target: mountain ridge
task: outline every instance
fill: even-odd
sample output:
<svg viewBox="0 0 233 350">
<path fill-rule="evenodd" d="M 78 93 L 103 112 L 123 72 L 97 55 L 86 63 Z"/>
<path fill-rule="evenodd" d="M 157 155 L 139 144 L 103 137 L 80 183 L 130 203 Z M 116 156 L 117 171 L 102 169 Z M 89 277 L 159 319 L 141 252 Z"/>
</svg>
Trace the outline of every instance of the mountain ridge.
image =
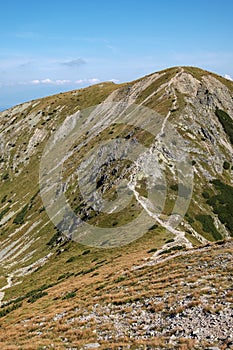
<svg viewBox="0 0 233 350">
<path fill-rule="evenodd" d="M 233 82 L 213 73 L 192 67 L 174 67 L 147 75 L 130 83 L 116 84 L 108 82 L 27 102 L 0 113 L 0 147 L 1 205 L 0 209 L 1 241 L 0 257 L 1 261 L 0 297 L 2 301 L 0 312 L 3 318 L 2 327 L 9 330 L 12 340 L 1 344 L 7 348 L 13 347 L 14 341 L 18 342 L 15 348 L 33 348 L 25 334 L 20 342 L 17 332 L 13 334 L 10 322 L 15 314 L 17 327 L 22 330 L 20 323 L 28 317 L 32 319 L 28 305 L 35 303 L 40 308 L 50 308 L 56 323 L 60 316 L 56 316 L 57 300 L 67 309 L 69 298 L 78 304 L 82 294 L 87 296 L 88 292 L 99 294 L 99 298 L 105 299 L 108 288 L 104 280 L 121 291 L 108 301 L 114 306 L 126 297 L 128 287 L 132 299 L 126 307 L 131 307 L 135 300 L 137 293 L 141 295 L 138 302 L 143 304 L 148 296 L 124 285 L 124 280 L 139 281 L 140 277 L 131 275 L 132 269 L 138 271 L 155 267 L 156 274 L 160 274 L 156 266 L 164 266 L 165 270 L 173 263 L 179 265 L 179 274 L 187 275 L 181 269 L 182 261 L 193 260 L 193 267 L 198 263 L 188 255 L 201 257 L 202 245 L 208 268 L 213 272 L 214 290 L 213 304 L 217 308 L 217 292 L 225 288 L 228 301 L 223 307 L 227 330 L 230 324 L 229 307 L 231 297 L 228 277 L 231 270 L 229 264 L 232 247 L 233 225 L 232 216 L 233 190 L 232 186 Z M 39 168 L 50 137 L 60 139 L 63 132 L 62 125 L 69 126 L 83 113 L 88 131 L 75 141 L 63 166 L 63 175 L 64 190 L 71 208 L 84 222 L 96 227 L 121 229 L 123 225 L 138 218 L 144 210 L 151 223 L 144 235 L 134 237 L 125 245 L 120 243 L 119 237 L 109 237 L 97 246 L 74 242 L 69 235 L 63 234 L 68 224 L 60 222 L 57 227 L 51 220 L 43 203 L 39 183 Z M 116 200 L 119 181 L 126 181 L 132 196 L 125 210 L 109 213 L 96 210 L 85 202 L 85 198 L 78 187 L 79 165 L 88 163 L 85 159 L 97 147 L 100 156 L 93 159 L 89 172 L 95 174 L 96 187 L 102 197 L 110 202 Z M 182 336 L 186 348 L 192 348 L 197 343 L 218 345 L 223 334 L 217 338 L 212 337 L 208 344 L 208 330 L 191 335 L 191 330 L 175 334 L 172 340 L 169 332 L 163 334 L 156 328 L 147 338 L 147 343 L 164 344 L 173 340 L 173 348 L 182 348 Z M 145 129 L 117 122 L 117 113 L 127 113 L 128 108 L 150 111 L 161 127 L 155 137 Z M 75 339 L 74 330 L 68 343 L 78 347 L 83 346 L 90 338 L 104 348 L 118 342 L 130 343 L 133 336 L 138 347 L 142 341 L 138 330 L 129 337 L 125 334 L 118 339 L 115 334 L 112 341 L 108 333 L 104 341 L 101 331 L 83 333 L 80 340 Z M 121 141 L 130 146 L 141 143 L 147 148 L 137 165 L 125 160 L 121 166 L 116 158 L 122 156 Z M 51 323 L 46 323 L 46 331 L 41 331 L 34 318 L 31 330 L 39 346 L 50 348 L 53 340 L 58 348 L 67 348 L 61 339 L 46 336 Z M 162 208 L 150 209 L 148 190 L 156 180 L 156 198 L 161 198 L 157 206 Z M 225 259 L 226 263 L 222 268 L 221 282 L 217 283 L 217 265 L 211 266 L 214 259 Z M 209 302 L 198 293 L 194 301 L 199 303 L 192 306 L 194 314 L 201 308 L 204 316 L 203 305 Z M 102 167 L 99 166 L 107 151 L 105 144 L 109 140 L 118 148 L 110 153 Z M 163 294 L 162 286 L 149 289 L 153 303 L 158 304 L 162 301 L 153 299 L 154 293 Z M 196 267 L 194 277 L 197 288 L 201 278 Z M 229 334 L 221 341 L 222 348 L 231 341 Z M 179 168 L 185 154 L 186 168 Z M 153 279 L 148 269 L 144 280 Z M 186 179 L 179 171 L 188 168 Z M 120 273 L 114 270 L 114 263 L 118 263 Z M 157 168 L 152 166 L 151 157 L 156 160 Z M 151 178 L 142 174 L 148 170 Z M 205 260 L 200 270 L 204 274 Z M 213 258 L 208 260 L 206 250 Z M 161 321 L 166 317 L 162 310 Z M 78 320 L 88 320 L 84 315 Z M 68 329 L 64 326 L 64 338 Z M 81 282 L 82 292 L 77 289 Z M 101 320 L 92 315 L 97 323 Z M 106 126 L 102 121 L 106 115 Z M 213 316 L 214 322 L 218 322 L 217 317 Z M 185 283 L 186 277 L 178 283 Z M 188 319 L 193 315 L 186 313 Z M 72 279 L 72 288 L 68 285 Z M 52 176 L 47 179 L 52 183 Z M 203 289 L 206 283 L 201 282 Z"/>
</svg>

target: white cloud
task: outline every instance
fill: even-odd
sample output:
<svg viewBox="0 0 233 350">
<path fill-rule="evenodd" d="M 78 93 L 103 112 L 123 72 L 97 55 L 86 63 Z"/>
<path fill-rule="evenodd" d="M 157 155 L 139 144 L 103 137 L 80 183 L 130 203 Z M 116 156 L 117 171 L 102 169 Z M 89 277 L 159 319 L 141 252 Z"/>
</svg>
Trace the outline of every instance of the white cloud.
<svg viewBox="0 0 233 350">
<path fill-rule="evenodd" d="M 96 84 L 100 82 L 100 80 L 96 78 L 92 78 L 88 79 L 80 79 L 75 81 L 76 84 L 83 84 L 85 83 Z"/>
<path fill-rule="evenodd" d="M 77 84 L 81 84 L 86 82 L 86 79 L 78 79 L 80 80 L 76 80 L 75 83 Z"/>
<path fill-rule="evenodd" d="M 91 78 L 93 79 L 88 79 L 88 82 L 91 83 L 96 84 L 94 83 L 99 83 L 100 81 L 100 80 L 96 78 Z"/>
<path fill-rule="evenodd" d="M 225 73 L 225 78 L 229 80 L 233 81 L 232 77 L 230 75 L 226 74 Z"/>
<path fill-rule="evenodd" d="M 96 84 L 100 83 L 100 79 L 96 78 L 80 79 L 75 81 L 67 79 L 54 79 L 46 78 L 44 79 L 35 79 L 28 81 L 10 82 L 6 83 L 8 84 L 0 82 L 0 87 L 5 86 L 27 85 L 54 85 L 58 86 L 72 84 Z M 110 81 L 117 82 L 117 80 L 113 79 Z"/>
<path fill-rule="evenodd" d="M 71 83 L 71 81 L 66 79 L 62 80 L 52 80 L 49 78 L 45 78 L 47 79 L 43 79 L 41 80 L 37 79 L 33 80 L 28 83 L 23 83 L 26 84 L 30 84 L 34 85 L 43 84 L 58 85 L 62 85 Z"/>
<path fill-rule="evenodd" d="M 40 84 L 40 80 L 33 80 L 29 83 L 33 84 L 37 85 L 35 84 Z"/>
<path fill-rule="evenodd" d="M 67 84 L 71 83 L 71 81 L 66 79 L 62 80 L 58 80 L 54 81 L 56 82 L 56 85 L 60 85 Z"/>
<path fill-rule="evenodd" d="M 110 79 L 109 82 L 112 82 L 117 84 L 118 82 L 119 84 L 119 80 L 117 79 Z"/>
<path fill-rule="evenodd" d="M 44 79 L 40 81 L 42 84 L 53 84 L 53 81 L 51 79 L 47 78 L 48 79 Z"/>
</svg>

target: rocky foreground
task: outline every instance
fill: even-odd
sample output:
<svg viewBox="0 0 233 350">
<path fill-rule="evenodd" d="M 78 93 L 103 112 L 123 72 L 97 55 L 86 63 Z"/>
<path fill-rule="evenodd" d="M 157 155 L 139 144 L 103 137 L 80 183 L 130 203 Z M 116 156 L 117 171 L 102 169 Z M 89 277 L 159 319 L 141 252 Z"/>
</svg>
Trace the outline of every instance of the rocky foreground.
<svg viewBox="0 0 233 350">
<path fill-rule="evenodd" d="M 15 311 L 14 324 L 9 324 L 9 319 L 3 319 L 1 325 L 2 335 L 0 339 L 0 345 L 4 344 L 4 349 L 93 349 L 97 348 L 102 349 L 201 349 L 228 350 L 233 349 L 233 340 L 232 325 L 233 321 L 232 296 L 232 252 L 233 240 L 203 246 L 166 256 L 163 261 L 158 262 L 152 257 L 139 267 L 129 263 L 127 268 L 120 266 L 117 271 L 114 263 L 104 266 L 94 273 L 90 271 L 79 277 L 71 276 L 59 285 L 47 288 L 40 296 L 40 300 L 33 300 L 29 299 L 23 303 L 22 308 Z M 6 341 L 5 332 L 9 335 Z M 46 307 L 46 313 L 42 310 Z"/>
<path fill-rule="evenodd" d="M 98 303 L 93 305 L 91 312 L 87 311 L 77 318 L 74 317 L 67 320 L 67 323 L 71 325 L 77 322 L 82 323 L 84 328 L 93 322 L 96 326 L 97 339 L 104 342 L 121 341 L 128 339 L 153 341 L 154 338 L 162 339 L 166 339 L 167 344 L 163 347 L 160 346 L 156 349 L 173 349 L 178 347 L 181 339 L 188 339 L 187 348 L 200 349 L 206 344 L 206 349 L 233 349 L 233 333 L 232 331 L 233 319 L 232 299 L 228 296 L 232 295 L 231 276 L 221 272 L 231 269 L 232 259 L 232 251 L 225 254 L 216 254 L 213 260 L 206 261 L 202 260 L 193 267 L 189 265 L 185 267 L 193 277 L 193 281 L 189 281 L 177 279 L 175 275 L 170 284 L 169 292 L 165 286 L 163 296 L 153 296 L 132 302 L 123 303 L 119 300 L 114 303 L 110 303 L 103 305 Z M 220 280 L 225 283 L 226 289 L 219 285 Z M 137 283 L 142 284 L 146 281 L 142 278 L 143 279 Z M 197 271 L 199 274 L 199 278 L 195 279 Z M 127 287 L 123 287 L 124 292 L 127 293 Z M 232 242 L 227 244 L 232 249 Z M 208 253 L 207 247 L 204 254 Z M 210 347 L 211 343 L 215 347 Z"/>
</svg>

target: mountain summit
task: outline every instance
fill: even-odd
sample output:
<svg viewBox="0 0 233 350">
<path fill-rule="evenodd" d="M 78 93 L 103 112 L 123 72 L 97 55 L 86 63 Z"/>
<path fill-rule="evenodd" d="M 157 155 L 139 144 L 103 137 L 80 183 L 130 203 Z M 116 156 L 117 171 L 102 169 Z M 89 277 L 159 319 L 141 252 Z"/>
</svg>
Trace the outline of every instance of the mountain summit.
<svg viewBox="0 0 233 350">
<path fill-rule="evenodd" d="M 1 242 L 0 257 L 1 264 L 0 293 L 0 345 L 5 349 L 53 349 L 123 348 L 129 346 L 135 349 L 191 349 L 215 345 L 222 349 L 231 348 L 233 339 L 231 332 L 232 316 L 231 312 L 232 292 L 230 284 L 233 226 L 232 210 L 233 200 L 232 176 L 233 166 L 233 82 L 213 73 L 195 67 L 175 67 L 154 73 L 129 83 L 119 84 L 105 83 L 24 103 L 0 113 L 0 238 Z"/>
</svg>

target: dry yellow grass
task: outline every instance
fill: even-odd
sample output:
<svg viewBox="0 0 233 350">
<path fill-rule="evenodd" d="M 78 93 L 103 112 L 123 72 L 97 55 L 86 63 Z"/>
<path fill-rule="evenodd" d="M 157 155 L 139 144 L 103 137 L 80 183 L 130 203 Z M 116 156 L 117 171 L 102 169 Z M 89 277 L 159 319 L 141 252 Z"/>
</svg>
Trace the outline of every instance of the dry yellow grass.
<svg viewBox="0 0 233 350">
<path fill-rule="evenodd" d="M 192 298 L 186 305 L 175 307 L 175 313 L 181 313 L 186 309 L 201 305 L 200 297 L 202 294 L 199 287 L 194 289 L 193 285 L 201 278 L 206 277 L 207 284 L 209 274 L 205 264 L 211 271 L 211 288 L 220 288 L 222 283 L 227 283 L 228 277 L 226 271 L 230 266 L 218 266 L 218 256 L 226 256 L 231 253 L 232 243 L 228 242 L 224 245 L 213 244 L 202 251 L 197 250 L 193 253 L 171 259 L 169 264 L 161 263 L 136 270 L 131 268 L 141 261 L 145 252 L 135 256 L 135 260 L 127 254 L 121 256 L 118 260 L 117 272 L 114 261 L 98 269 L 98 276 L 94 276 L 90 273 L 85 275 L 73 276 L 47 290 L 48 294 L 31 304 L 23 300 L 23 306 L 0 319 L 0 344 L 3 349 L 16 349 L 16 345 L 25 349 L 30 349 L 30 341 L 37 345 L 34 349 L 53 343 L 56 349 L 65 349 L 64 338 L 73 346 L 80 347 L 87 342 L 98 342 L 96 329 L 109 332 L 113 330 L 112 325 L 107 322 L 97 326 L 94 318 L 90 317 L 88 321 L 82 316 L 91 314 L 94 304 L 106 305 L 110 304 L 116 307 L 123 307 L 124 312 L 133 312 L 131 304 L 138 300 L 142 301 L 151 297 L 162 297 L 167 294 L 166 305 L 163 301 L 150 302 L 148 308 L 155 313 L 165 311 L 169 314 L 179 300 L 188 295 Z M 147 340 L 134 340 L 134 344 L 161 346 L 165 339 L 154 337 Z M 179 349 L 192 349 L 195 340 L 189 339 L 179 339 Z M 206 305 L 202 305 L 205 312 L 218 313 L 222 308 L 212 308 L 211 301 Z M 74 290 L 76 295 L 69 299 L 62 299 L 64 295 Z M 229 279 L 227 297 L 232 302 L 232 292 Z M 113 338 L 112 344 L 116 349 L 121 342 Z M 208 294 L 210 300 L 216 299 L 216 293 Z M 101 349 L 105 347 L 107 343 L 101 340 Z M 120 339 L 126 344 L 132 340 Z M 193 266 L 188 270 L 186 266 Z M 221 267 L 224 268 L 221 275 Z M 133 318 L 129 323 L 133 323 Z"/>
</svg>

